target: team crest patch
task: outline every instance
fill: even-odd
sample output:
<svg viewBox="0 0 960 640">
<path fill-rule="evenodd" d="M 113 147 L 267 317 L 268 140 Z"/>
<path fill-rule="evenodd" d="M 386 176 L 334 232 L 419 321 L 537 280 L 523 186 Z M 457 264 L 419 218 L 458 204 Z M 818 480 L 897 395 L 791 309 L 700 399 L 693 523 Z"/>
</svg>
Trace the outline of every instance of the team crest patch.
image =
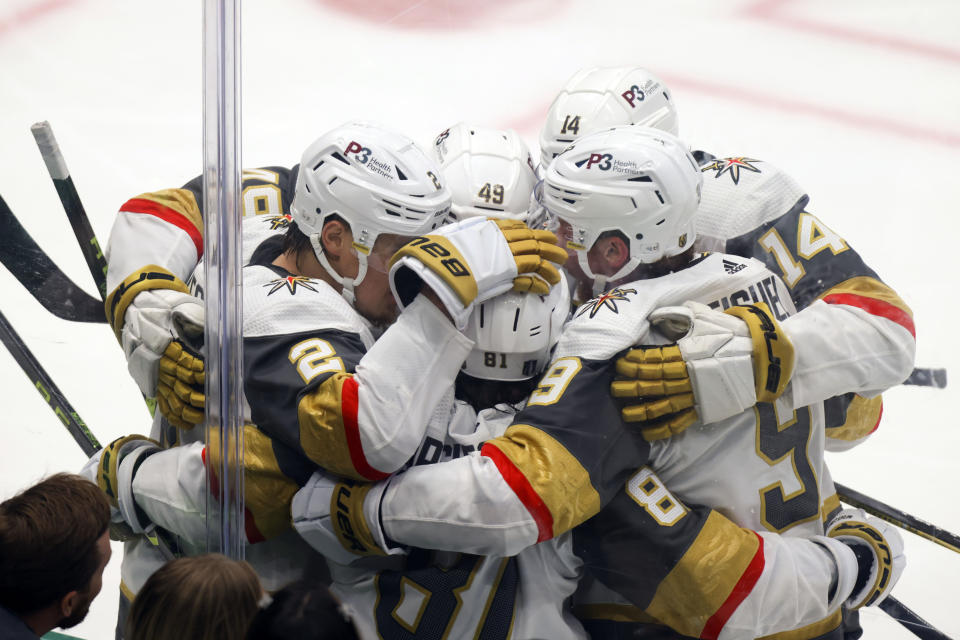
<svg viewBox="0 0 960 640">
<path fill-rule="evenodd" d="M 617 304 L 619 302 L 629 302 L 628 295 L 636 295 L 637 291 L 634 289 L 615 288 L 585 303 L 582 308 L 578 311 L 577 316 L 578 317 L 589 311 L 589 317 L 592 319 L 601 309 L 606 308 L 610 309 L 613 313 L 618 314 L 619 310 Z"/>
<path fill-rule="evenodd" d="M 314 285 L 314 281 L 307 277 L 303 276 L 288 276 L 274 280 L 262 285 L 265 287 L 271 287 L 267 294 L 268 296 L 286 287 L 291 295 L 295 295 L 297 291 L 298 286 L 313 292 L 318 292 Z"/>
<path fill-rule="evenodd" d="M 727 172 L 735 185 L 739 183 L 741 169 L 757 173 L 761 173 L 761 169 L 751 164 L 761 160 L 744 157 L 733 157 L 713 160 L 715 161 L 702 167 L 701 171 L 706 172 L 712 170 L 716 172 L 713 178 L 718 179 Z"/>
<path fill-rule="evenodd" d="M 292 221 L 292 216 L 289 214 L 282 214 L 277 216 L 273 216 L 266 219 L 270 226 L 270 230 L 286 229 Z"/>
</svg>

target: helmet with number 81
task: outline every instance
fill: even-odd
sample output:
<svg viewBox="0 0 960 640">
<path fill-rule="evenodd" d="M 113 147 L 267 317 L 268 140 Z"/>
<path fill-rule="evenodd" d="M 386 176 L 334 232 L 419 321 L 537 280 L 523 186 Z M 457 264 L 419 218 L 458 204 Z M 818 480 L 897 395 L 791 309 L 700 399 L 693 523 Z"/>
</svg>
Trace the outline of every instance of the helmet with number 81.
<svg viewBox="0 0 960 640">
<path fill-rule="evenodd" d="M 579 137 L 618 125 L 631 124 L 657 128 L 678 135 L 678 115 L 667 87 L 658 77 L 642 67 L 592 67 L 582 69 L 571 77 L 552 103 L 540 135 L 541 162 L 540 169 L 544 173 L 552 159 Z"/>
<path fill-rule="evenodd" d="M 437 137 L 433 147 L 434 154 L 441 166 L 446 183 L 452 194 L 451 217 L 456 220 L 477 216 L 525 220 L 531 194 L 537 181 L 530 150 L 514 130 L 500 130 L 461 122 L 445 130 Z"/>
<path fill-rule="evenodd" d="M 369 256 L 378 235 L 386 233 L 412 237 L 429 233 L 442 223 L 449 211 L 450 193 L 441 183 L 439 166 L 409 138 L 375 124 L 363 122 L 352 122 L 333 129 L 311 144 L 302 155 L 294 199 L 290 208 L 294 222 L 310 240 L 317 258 L 328 273 L 343 286 L 343 296 L 353 303 L 353 290 L 366 276 Z M 350 228 L 360 268 L 355 278 L 345 278 L 332 268 L 322 248 L 320 236 L 325 221 L 332 215 L 339 216 Z"/>
<path fill-rule="evenodd" d="M 467 399 L 477 408 L 486 408 L 501 402 L 515 403 L 523 399 L 533 390 L 541 374 L 551 360 L 553 350 L 560 337 L 561 330 L 569 315 L 571 306 L 569 290 L 565 276 L 561 273 L 561 281 L 552 287 L 549 294 L 544 296 L 526 293 L 507 292 L 480 304 L 473 312 L 463 333 L 476 343 L 465 361 L 458 379 L 458 395 Z"/>
<path fill-rule="evenodd" d="M 625 277 L 641 264 L 650 264 L 682 253 L 691 248 L 695 239 L 694 217 L 700 202 L 702 174 L 685 144 L 669 133 L 646 127 L 624 125 L 580 138 L 551 162 L 544 179 L 543 203 L 547 210 L 570 227 L 561 231 L 561 240 L 569 252 L 573 252 L 583 273 L 593 281 L 595 294 L 602 290 L 606 282 Z M 588 251 L 607 232 L 621 233 L 628 247 L 629 257 L 616 272 L 608 275 L 593 273 L 588 262 Z"/>
</svg>

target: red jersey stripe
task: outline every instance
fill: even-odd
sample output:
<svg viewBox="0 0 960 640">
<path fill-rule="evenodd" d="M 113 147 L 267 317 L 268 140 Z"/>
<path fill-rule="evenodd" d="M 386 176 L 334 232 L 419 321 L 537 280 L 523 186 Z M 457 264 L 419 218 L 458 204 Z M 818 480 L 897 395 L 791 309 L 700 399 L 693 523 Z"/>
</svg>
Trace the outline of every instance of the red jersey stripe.
<svg viewBox="0 0 960 640">
<path fill-rule="evenodd" d="M 829 304 L 842 304 L 860 308 L 873 315 L 886 318 L 904 327 L 916 338 L 914 321 L 910 315 L 901 309 L 887 302 L 865 296 L 848 293 L 836 293 L 825 296 L 823 300 Z"/>
<path fill-rule="evenodd" d="M 553 537 L 553 518 L 547 506 L 536 492 L 526 477 L 500 449 L 491 443 L 486 443 L 481 450 L 481 455 L 488 457 L 494 462 L 507 484 L 511 487 L 532 516 L 536 523 L 539 531 L 537 542 L 542 542 Z"/>
<path fill-rule="evenodd" d="M 718 637 L 727 621 L 739 605 L 750 593 L 762 574 L 765 563 L 763 548 L 763 538 L 754 532 L 758 539 L 759 546 L 753 558 L 743 573 L 727 599 L 708 620 L 704 627 L 700 637 L 706 640 L 714 640 Z"/>
<path fill-rule="evenodd" d="M 358 424 L 358 386 L 353 376 L 345 377 L 341 390 L 341 411 L 345 435 L 352 463 L 357 472 L 369 480 L 374 481 L 387 478 L 389 474 L 380 471 L 370 466 L 363 453 Z"/>
<path fill-rule="evenodd" d="M 189 235 L 195 246 L 198 260 L 203 256 L 203 239 L 201 233 L 191 221 L 184 215 L 171 208 L 148 199 L 140 198 L 134 198 L 129 200 L 121 207 L 121 211 L 133 213 L 140 213 L 152 215 L 179 228 Z"/>
</svg>

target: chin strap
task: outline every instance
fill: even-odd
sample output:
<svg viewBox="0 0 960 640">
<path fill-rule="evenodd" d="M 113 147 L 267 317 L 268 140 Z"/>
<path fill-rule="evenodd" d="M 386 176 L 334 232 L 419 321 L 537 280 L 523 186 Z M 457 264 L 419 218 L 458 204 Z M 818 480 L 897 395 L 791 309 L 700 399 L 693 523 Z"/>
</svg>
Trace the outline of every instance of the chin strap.
<svg viewBox="0 0 960 640">
<path fill-rule="evenodd" d="M 311 234 L 309 237 L 316 257 L 329 276 L 342 287 L 340 294 L 346 301 L 349 305 L 354 306 L 355 300 L 355 296 L 354 291 L 356 286 L 360 284 L 367 272 L 368 263 L 366 254 L 357 250 L 356 254 L 358 259 L 358 275 L 354 278 L 344 277 L 337 272 L 329 262 L 321 244 L 319 234 Z"/>
<path fill-rule="evenodd" d="M 606 291 L 608 282 L 617 280 L 626 276 L 636 269 L 642 263 L 638 257 L 632 256 L 617 272 L 610 276 L 594 274 L 589 267 L 587 256 L 587 251 L 577 250 L 578 263 L 586 276 L 592 279 L 592 296 L 598 296 Z"/>
</svg>

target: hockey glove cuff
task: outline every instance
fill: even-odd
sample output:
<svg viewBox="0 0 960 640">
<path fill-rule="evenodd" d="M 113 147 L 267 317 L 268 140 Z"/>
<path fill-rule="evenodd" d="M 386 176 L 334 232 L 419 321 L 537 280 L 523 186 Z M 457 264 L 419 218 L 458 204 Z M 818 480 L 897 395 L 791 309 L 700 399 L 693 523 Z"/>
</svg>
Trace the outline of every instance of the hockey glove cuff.
<svg viewBox="0 0 960 640">
<path fill-rule="evenodd" d="M 547 294 L 551 285 L 560 281 L 559 273 L 554 263 L 561 264 L 566 260 L 566 252 L 556 245 L 556 238 L 550 231 L 530 229 L 520 221 L 473 218 L 443 227 L 434 234 L 417 238 L 400 249 L 391 260 L 390 285 L 399 306 L 403 308 L 412 301 L 424 283 L 434 290 L 459 329 L 464 327 L 475 303 L 482 302 L 508 290 Z"/>
<path fill-rule="evenodd" d="M 307 543 L 330 560 L 340 564 L 348 564 L 363 556 L 382 556 L 403 553 L 398 549 L 389 549 L 379 523 L 379 504 L 388 482 L 367 483 L 341 482 L 321 472 L 315 472 L 304 487 L 295 494 L 290 508 L 294 527 Z"/>
<path fill-rule="evenodd" d="M 862 509 L 845 509 L 828 524 L 826 535 L 847 544 L 855 553 L 859 567 L 858 577 L 851 594 L 845 604 L 848 608 L 853 609 L 877 604 L 888 596 L 901 575 L 906 563 L 902 538 L 896 528 L 882 520 L 869 516 Z"/>
<path fill-rule="evenodd" d="M 122 540 L 151 531 L 155 527 L 136 504 L 132 488 L 134 475 L 144 460 L 151 455 L 162 450 L 158 442 L 142 435 L 134 434 L 119 438 L 110 443 L 93 457 L 99 459 L 94 470 L 96 482 L 107 498 L 112 508 L 112 513 L 119 514 L 120 518 L 113 518 L 114 524 L 111 528 L 111 538 Z"/>
</svg>

